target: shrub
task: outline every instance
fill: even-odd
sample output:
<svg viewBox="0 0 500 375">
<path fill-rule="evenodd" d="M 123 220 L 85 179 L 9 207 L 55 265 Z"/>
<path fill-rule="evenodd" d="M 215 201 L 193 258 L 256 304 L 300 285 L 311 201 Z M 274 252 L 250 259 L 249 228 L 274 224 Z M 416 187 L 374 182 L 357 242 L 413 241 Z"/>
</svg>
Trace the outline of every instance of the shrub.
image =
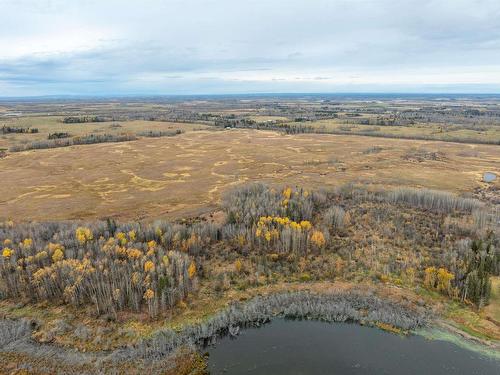
<svg viewBox="0 0 500 375">
<path fill-rule="evenodd" d="M 322 232 L 315 230 L 311 235 L 310 239 L 313 244 L 317 247 L 320 248 L 324 247 L 326 242 L 324 236 Z"/>
<path fill-rule="evenodd" d="M 63 119 L 62 122 L 68 124 L 88 123 L 95 122 L 102 122 L 106 121 L 106 119 L 102 117 L 96 116 L 68 116 Z"/>
<path fill-rule="evenodd" d="M 138 136 L 147 137 L 172 137 L 184 133 L 181 129 L 177 129 L 175 130 L 164 131 L 156 130 L 150 130 L 144 131 L 137 133 Z"/>
<path fill-rule="evenodd" d="M 51 140 L 53 139 L 68 138 L 72 136 L 69 133 L 65 132 L 55 132 L 57 133 L 52 133 L 48 135 L 48 139 Z"/>
<path fill-rule="evenodd" d="M 37 133 L 40 131 L 36 128 L 24 127 L 16 127 L 3 125 L 1 129 L 0 127 L 0 131 L 2 134 L 19 133 L 23 133 L 30 134 Z"/>
<path fill-rule="evenodd" d="M 382 147 L 378 146 L 375 146 L 368 148 L 363 151 L 362 153 L 365 154 L 373 154 L 381 152 L 383 149 Z M 380 130 L 380 127 L 379 129 L 376 130 Z"/>
<path fill-rule="evenodd" d="M 235 266 L 235 269 L 236 273 L 241 273 L 242 269 L 242 264 L 241 260 L 237 259 L 234 266 Z"/>
</svg>

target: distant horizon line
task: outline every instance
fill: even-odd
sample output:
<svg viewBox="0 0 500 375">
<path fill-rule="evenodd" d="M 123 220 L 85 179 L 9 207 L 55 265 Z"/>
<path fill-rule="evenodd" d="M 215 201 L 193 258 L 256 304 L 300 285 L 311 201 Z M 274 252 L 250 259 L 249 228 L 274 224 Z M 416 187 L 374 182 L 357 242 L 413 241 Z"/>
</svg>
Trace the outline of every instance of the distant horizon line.
<svg viewBox="0 0 500 375">
<path fill-rule="evenodd" d="M 496 93 L 482 92 L 410 92 L 387 91 L 373 92 L 369 91 L 343 92 L 266 92 L 244 93 L 193 93 L 185 94 L 181 93 L 177 94 L 150 94 L 142 93 L 120 94 L 59 94 L 37 95 L 11 96 L 0 96 L 0 101 L 17 100 L 42 99 L 85 99 L 94 98 L 109 99 L 132 98 L 177 98 L 210 97 L 267 97 L 274 96 L 278 97 L 295 96 L 369 96 L 373 97 L 382 96 L 411 96 L 415 97 L 422 96 L 431 96 L 435 97 L 444 96 L 457 97 L 461 96 L 466 97 L 472 97 L 476 96 L 485 97 L 500 97 L 500 92 Z"/>
</svg>

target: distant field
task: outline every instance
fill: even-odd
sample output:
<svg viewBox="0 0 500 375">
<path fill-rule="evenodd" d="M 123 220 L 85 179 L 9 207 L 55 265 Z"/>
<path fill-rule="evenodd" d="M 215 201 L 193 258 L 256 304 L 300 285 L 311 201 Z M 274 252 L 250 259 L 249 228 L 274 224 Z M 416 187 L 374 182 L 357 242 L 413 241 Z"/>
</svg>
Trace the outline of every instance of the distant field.
<svg viewBox="0 0 500 375">
<path fill-rule="evenodd" d="M 256 115 L 252 115 L 254 116 L 249 116 L 250 119 L 258 122 L 275 121 L 289 121 L 290 119 L 286 117 L 280 116 L 270 116 Z"/>
<path fill-rule="evenodd" d="M 87 145 L 13 153 L 0 160 L 0 219 L 10 218 L 16 221 L 78 219 L 114 217 L 122 219 L 169 217 L 178 217 L 197 214 L 212 207 L 224 191 L 246 181 L 260 181 L 309 187 L 335 186 L 352 181 L 373 185 L 426 187 L 464 193 L 485 185 L 481 180 L 483 172 L 490 171 L 500 174 L 500 153 L 497 145 L 469 145 L 440 142 L 313 134 L 287 135 L 269 131 L 242 130 L 188 132 L 172 138 L 146 138 L 123 143 Z M 154 126 L 181 126 L 195 129 L 201 125 L 154 123 L 141 121 L 124 124 L 129 129 L 150 128 Z M 107 127 L 107 123 L 76 125 L 78 129 L 88 127 Z M 64 125 L 62 130 L 75 125 Z"/>
<path fill-rule="evenodd" d="M 468 143 L 493 143 L 500 144 L 500 126 L 484 126 L 477 129 L 471 129 L 451 124 L 421 124 L 390 126 L 351 124 L 341 119 L 336 120 L 322 120 L 304 123 L 287 123 L 293 126 L 310 126 L 318 132 L 350 134 L 380 137 L 386 136 L 390 137 L 408 139 L 430 139 L 448 141 L 456 141 Z"/>
<path fill-rule="evenodd" d="M 131 133 L 135 134 L 143 131 L 154 130 L 162 130 L 160 131 L 181 129 L 185 132 L 188 131 L 206 129 L 207 125 L 156 121 L 147 121 L 143 120 L 100 122 L 68 124 L 62 122 L 63 117 L 57 116 L 27 116 L 13 119 L 9 119 L 0 121 L 0 128 L 4 125 L 13 127 L 32 128 L 37 128 L 40 132 L 32 134 L 19 133 L 3 134 L 0 133 L 0 149 L 7 149 L 12 146 L 40 140 L 46 140 L 49 134 L 60 132 L 64 132 L 68 133 L 72 136 L 79 136 L 91 134 L 100 134 L 104 133 L 108 134 Z"/>
<path fill-rule="evenodd" d="M 410 96 L 377 98 L 369 97 L 326 97 L 304 95 L 300 97 L 209 98 L 205 99 L 183 98 L 172 99 L 160 98 L 146 98 L 87 100 L 7 101 L 0 103 L 0 125 L 27 126 L 42 128 L 45 136 L 50 132 L 70 132 L 78 135 L 91 132 L 113 132 L 141 130 L 164 130 L 166 123 L 196 123 L 195 128 L 217 124 L 220 128 L 229 127 L 264 128 L 283 126 L 301 128 L 305 131 L 410 139 L 439 140 L 468 143 L 481 143 L 500 144 L 500 101 L 496 98 L 456 98 L 414 97 Z M 97 116 L 108 119 L 113 117 L 123 128 L 111 128 L 112 123 L 81 124 L 65 126 L 61 121 L 64 116 Z M 23 136 L 9 135 L 0 139 L 0 149 L 7 144 L 27 142 L 43 137 L 33 135 Z"/>
</svg>

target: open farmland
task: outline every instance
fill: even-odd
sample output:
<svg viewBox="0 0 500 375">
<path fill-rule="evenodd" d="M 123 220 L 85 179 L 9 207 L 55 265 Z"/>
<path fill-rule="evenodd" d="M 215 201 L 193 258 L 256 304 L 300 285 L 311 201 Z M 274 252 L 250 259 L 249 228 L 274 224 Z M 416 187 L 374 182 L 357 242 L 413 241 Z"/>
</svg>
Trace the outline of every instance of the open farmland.
<svg viewBox="0 0 500 375">
<path fill-rule="evenodd" d="M 212 209 L 223 192 L 236 185 L 252 181 L 296 185 L 313 188 L 335 186 L 350 182 L 393 187 L 400 186 L 424 187 L 462 193 L 472 193 L 475 189 L 483 187 L 482 176 L 486 170 L 499 174 L 500 156 L 497 145 L 466 145 L 453 143 L 388 139 L 355 136 L 311 134 L 289 135 L 274 132 L 250 130 L 192 131 L 172 138 L 145 138 L 124 143 L 88 145 L 13 153 L 0 160 L 0 211 L 3 218 L 18 221 L 41 220 L 82 219 L 112 217 L 121 219 L 156 218 L 163 216 L 178 217 Z M 200 125 L 181 125 L 194 128 Z"/>
</svg>

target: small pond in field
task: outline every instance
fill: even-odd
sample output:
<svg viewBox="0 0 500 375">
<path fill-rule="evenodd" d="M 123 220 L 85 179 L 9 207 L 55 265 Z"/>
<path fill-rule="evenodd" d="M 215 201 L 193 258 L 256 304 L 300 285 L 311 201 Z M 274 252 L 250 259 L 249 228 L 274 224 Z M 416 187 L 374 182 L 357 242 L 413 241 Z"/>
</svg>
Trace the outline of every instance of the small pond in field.
<svg viewBox="0 0 500 375">
<path fill-rule="evenodd" d="M 445 341 L 428 340 L 420 336 L 403 337 L 374 328 L 352 324 L 276 319 L 261 328 L 252 328 L 241 331 L 239 336 L 220 338 L 216 345 L 208 348 L 209 358 L 209 370 L 212 375 L 221 374 L 239 375 L 244 374 L 274 375 L 333 374 L 422 374 L 431 375 L 458 374 L 496 375 L 500 374 L 500 361 L 486 357 Z"/>
<path fill-rule="evenodd" d="M 495 181 L 497 177 L 495 173 L 489 172 L 485 172 L 483 175 L 483 180 L 486 182 L 491 182 Z"/>
</svg>

